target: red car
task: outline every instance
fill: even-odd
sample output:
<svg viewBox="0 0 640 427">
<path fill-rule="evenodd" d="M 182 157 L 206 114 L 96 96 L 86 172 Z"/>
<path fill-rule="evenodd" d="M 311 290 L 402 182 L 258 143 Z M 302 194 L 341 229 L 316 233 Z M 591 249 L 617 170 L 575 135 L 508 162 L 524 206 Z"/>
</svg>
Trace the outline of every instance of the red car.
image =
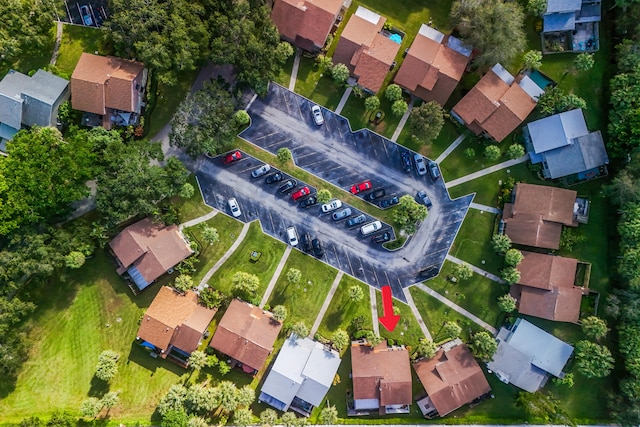
<svg viewBox="0 0 640 427">
<path fill-rule="evenodd" d="M 301 189 L 297 191 L 292 194 L 292 198 L 295 202 L 296 201 L 301 198 L 310 194 L 310 190 L 308 186 L 307 188 L 306 186 Z"/>
<path fill-rule="evenodd" d="M 223 164 L 228 165 L 241 159 L 243 157 L 242 156 L 241 152 L 236 150 L 236 151 L 226 154 L 223 159 Z"/>
<path fill-rule="evenodd" d="M 363 191 L 366 191 L 372 189 L 372 185 L 370 180 L 368 180 L 358 184 L 354 184 L 349 191 L 353 194 L 357 194 Z"/>
</svg>

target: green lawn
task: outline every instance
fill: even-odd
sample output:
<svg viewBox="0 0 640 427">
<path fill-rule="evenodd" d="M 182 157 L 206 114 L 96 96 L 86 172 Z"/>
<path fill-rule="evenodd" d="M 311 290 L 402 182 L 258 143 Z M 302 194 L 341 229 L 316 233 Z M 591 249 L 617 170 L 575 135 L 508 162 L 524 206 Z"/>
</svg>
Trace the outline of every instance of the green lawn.
<svg viewBox="0 0 640 427">
<path fill-rule="evenodd" d="M 149 95 L 148 107 L 145 113 L 145 134 L 154 139 L 160 130 L 170 121 L 181 102 L 186 98 L 197 75 L 199 70 L 193 70 L 182 74 L 178 77 L 176 86 L 168 86 L 162 83 L 158 83 L 152 78 L 151 91 L 153 95 Z"/>
<path fill-rule="evenodd" d="M 293 66 L 294 60 L 295 54 L 289 57 L 279 72 L 274 81 L 285 87 L 288 87 L 291 78 L 291 74 Z"/>
<path fill-rule="evenodd" d="M 391 138 L 400 120 L 400 117 L 393 115 L 391 111 L 391 103 L 382 95 L 380 108 L 385 114 L 383 121 L 377 125 L 369 122 L 370 112 L 365 111 L 364 99 L 359 98 L 352 93 L 346 103 L 341 114 L 349 119 L 352 130 L 356 131 L 364 128 L 368 128 L 388 138 Z"/>
<path fill-rule="evenodd" d="M 249 231 L 242 242 L 234 253 L 220 268 L 208 282 L 210 286 L 227 294 L 231 294 L 233 274 L 240 271 L 256 275 L 260 280 L 260 287 L 257 293 L 260 297 L 264 292 L 277 266 L 281 259 L 285 249 L 285 245 L 281 242 L 263 233 L 258 221 L 254 221 L 250 225 Z M 250 255 L 252 251 L 258 251 L 262 253 L 260 259 L 255 263 L 250 260 Z"/>
<path fill-rule="evenodd" d="M 72 25 L 64 25 L 59 54 L 55 65 L 62 71 L 66 73 L 70 76 L 73 72 L 83 52 L 104 55 L 113 53 L 103 43 L 104 32 L 98 28 Z"/>
<path fill-rule="evenodd" d="M 429 158 L 434 160 L 451 145 L 460 134 L 457 128 L 447 119 L 438 137 L 431 144 L 424 144 L 417 139 L 413 138 L 409 129 L 411 119 L 409 119 L 398 138 L 397 142 L 402 145 L 426 156 Z"/>
<path fill-rule="evenodd" d="M 329 338 L 337 329 L 348 329 L 352 320 L 356 317 L 363 316 L 365 320 L 365 324 L 367 328 L 371 328 L 371 316 L 369 292 L 369 286 L 358 280 L 350 276 L 344 275 L 339 285 L 328 309 L 319 328 L 318 332 L 325 337 Z M 364 298 L 361 302 L 354 302 L 349 299 L 348 291 L 351 286 L 358 286 L 363 290 Z"/>
<path fill-rule="evenodd" d="M 183 223 L 192 219 L 194 219 L 207 214 L 212 211 L 212 208 L 204 204 L 203 198 L 198 184 L 195 175 L 189 175 L 188 181 L 194 188 L 194 193 L 192 197 L 185 199 L 179 196 L 174 196 L 171 201 L 172 204 L 176 209 L 178 213 L 178 219 L 179 223 Z"/>
<path fill-rule="evenodd" d="M 309 58 L 302 56 L 300 60 L 297 77 L 295 85 L 295 91 L 300 94 L 308 98 L 311 98 L 311 94 L 316 90 L 316 86 L 322 74 L 316 66 L 314 59 Z M 283 86 L 288 87 L 288 82 Z M 333 84 L 333 79 L 329 79 Z M 339 87 L 334 82 L 334 86 Z"/>
<path fill-rule="evenodd" d="M 0 76 L 4 77 L 10 68 L 23 73 L 26 74 L 33 70 L 37 70 L 49 65 L 53 51 L 55 42 L 56 26 L 54 23 L 47 34 L 48 38 L 47 42 L 39 49 L 23 53 L 15 63 L 8 67 L 0 67 Z"/>
<path fill-rule="evenodd" d="M 491 238 L 493 234 L 494 228 L 495 215 L 490 213 L 470 208 L 450 251 L 451 255 L 492 273 L 497 274 L 502 267 L 503 262 L 503 258 L 494 253 L 491 247 Z"/>
<path fill-rule="evenodd" d="M 315 102 L 331 110 L 335 111 L 344 93 L 345 89 L 335 83 L 331 77 L 325 75 L 320 78 L 310 94 L 302 94 Z"/>
<path fill-rule="evenodd" d="M 337 270 L 330 266 L 317 260 L 310 256 L 294 249 L 292 250 L 286 263 L 269 299 L 268 303 L 272 308 L 277 305 L 284 305 L 288 311 L 287 324 L 292 324 L 302 320 L 310 329 L 315 320 L 337 274 Z M 287 279 L 287 273 L 291 267 L 302 271 L 301 281 L 297 284 L 291 284 Z"/>
<path fill-rule="evenodd" d="M 399 310 L 400 320 L 393 332 L 387 331 L 385 327 L 380 324 L 380 336 L 387 339 L 391 338 L 398 344 L 413 346 L 417 345 L 419 339 L 424 337 L 421 329 L 413 313 L 408 305 L 394 299 L 393 301 L 394 309 Z M 378 317 L 383 316 L 383 308 L 381 296 L 381 292 L 376 290 L 377 312 Z"/>
</svg>

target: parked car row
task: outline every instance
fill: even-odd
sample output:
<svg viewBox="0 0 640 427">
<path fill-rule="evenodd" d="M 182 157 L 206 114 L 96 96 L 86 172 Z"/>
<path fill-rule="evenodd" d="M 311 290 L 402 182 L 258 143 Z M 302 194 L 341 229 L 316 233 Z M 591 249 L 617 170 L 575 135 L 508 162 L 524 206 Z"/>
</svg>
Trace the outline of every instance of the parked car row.
<svg viewBox="0 0 640 427">
<path fill-rule="evenodd" d="M 427 161 L 425 157 L 416 153 L 413 154 L 413 163 L 411 152 L 408 150 L 402 150 L 401 157 L 402 166 L 405 172 L 410 173 L 414 165 L 416 171 L 419 176 L 423 176 L 429 173 L 430 178 L 435 182 L 440 178 L 440 171 L 436 162 L 431 160 Z"/>
<path fill-rule="evenodd" d="M 334 199 L 322 205 L 320 209 L 323 214 L 331 213 L 331 217 L 333 221 L 338 222 L 347 219 L 346 223 L 346 227 L 350 229 L 360 225 L 360 228 L 359 228 L 361 235 L 365 237 L 369 236 L 383 228 L 382 222 L 373 218 L 373 221 L 367 222 L 367 215 L 347 206 L 343 207 L 343 202 L 337 199 Z M 377 235 L 372 238 L 375 243 L 382 243 L 391 240 L 391 231 L 389 229 L 379 236 Z M 385 237 L 385 233 L 389 234 Z"/>
</svg>

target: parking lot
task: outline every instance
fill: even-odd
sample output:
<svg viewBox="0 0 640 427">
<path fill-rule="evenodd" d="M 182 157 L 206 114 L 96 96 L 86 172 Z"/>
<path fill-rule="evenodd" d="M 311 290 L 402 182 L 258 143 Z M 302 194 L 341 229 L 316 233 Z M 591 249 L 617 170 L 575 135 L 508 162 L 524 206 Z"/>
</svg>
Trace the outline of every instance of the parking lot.
<svg viewBox="0 0 640 427">
<path fill-rule="evenodd" d="M 107 0 L 66 0 L 65 2 L 66 18 L 64 15 L 59 17 L 62 21 L 80 25 L 99 27 L 108 17 Z"/>
</svg>

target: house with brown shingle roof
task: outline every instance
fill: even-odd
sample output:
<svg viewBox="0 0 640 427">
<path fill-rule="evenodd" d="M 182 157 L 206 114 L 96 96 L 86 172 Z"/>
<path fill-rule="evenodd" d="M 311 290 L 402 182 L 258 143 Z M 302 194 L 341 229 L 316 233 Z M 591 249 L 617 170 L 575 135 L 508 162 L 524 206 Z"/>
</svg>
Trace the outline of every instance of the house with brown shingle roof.
<svg viewBox="0 0 640 427">
<path fill-rule="evenodd" d="M 127 227 L 123 230 L 109 242 L 109 246 L 118 264 L 118 275 L 127 275 L 135 285 L 130 287 L 135 292 L 143 290 L 164 274 L 168 272 L 176 265 L 193 253 L 189 244 L 176 225 L 165 226 L 161 223 L 155 223 L 149 217 Z"/>
<path fill-rule="evenodd" d="M 423 23 L 393 81 L 415 96 L 428 102 L 434 101 L 444 106 L 460 80 L 471 58 L 472 49 L 464 44 L 458 39 L 450 35 L 446 35 Z"/>
<path fill-rule="evenodd" d="M 136 339 L 145 347 L 150 349 L 158 354 L 163 358 L 168 358 L 184 366 L 188 366 L 188 359 L 192 352 L 196 350 L 201 343 L 203 337 L 216 311 L 198 304 L 198 295 L 191 291 L 180 293 L 169 287 L 163 285 L 142 318 Z"/>
<path fill-rule="evenodd" d="M 275 0 L 272 11 L 271 17 L 282 38 L 300 49 L 311 52 L 317 52 L 322 49 L 342 7 L 343 0 Z"/>
<path fill-rule="evenodd" d="M 520 279 L 517 284 L 511 286 L 510 294 L 518 301 L 518 311 L 522 314 L 543 318 L 548 320 L 577 323 L 580 315 L 580 306 L 583 295 L 587 295 L 589 291 L 585 286 L 576 286 L 576 275 L 578 263 L 577 259 L 523 251 L 524 258 L 517 268 L 520 273 Z"/>
<path fill-rule="evenodd" d="M 547 186 L 519 183 L 514 186 L 512 194 L 513 202 L 504 205 L 502 222 L 505 228 L 505 233 L 514 244 L 551 249 L 559 249 L 560 238 L 563 225 L 574 227 L 578 225 L 576 210 L 579 206 L 576 204 L 577 196 L 577 191 Z"/>
<path fill-rule="evenodd" d="M 344 28 L 337 45 L 333 58 L 335 64 L 341 63 L 346 65 L 352 75 L 356 78 L 359 85 L 365 89 L 375 93 L 379 91 L 387 74 L 391 70 L 396 55 L 400 47 L 399 42 L 393 41 L 382 29 L 387 19 L 363 7 L 359 6 Z"/>
<path fill-rule="evenodd" d="M 466 126 L 477 135 L 482 135 L 499 142 L 505 138 L 519 126 L 535 108 L 538 99 L 544 91 L 528 76 L 521 74 L 517 77 L 513 76 L 498 63 L 480 79 L 480 80 L 452 109 L 451 113 L 454 118 Z"/>
<path fill-rule="evenodd" d="M 275 342 L 282 327 L 282 323 L 274 319 L 272 313 L 235 298 L 229 306 L 221 320 L 209 345 L 214 349 L 232 358 L 232 367 L 238 366 L 248 373 L 254 374 L 262 368 L 272 350 Z"/>
<path fill-rule="evenodd" d="M 408 349 L 403 346 L 388 346 L 385 340 L 374 348 L 367 343 L 353 342 L 351 348 L 354 409 L 349 415 L 358 415 L 375 411 L 381 415 L 395 413 L 409 413 L 412 399 L 412 382 Z"/>
<path fill-rule="evenodd" d="M 434 357 L 427 359 L 421 359 L 413 363 L 413 367 L 428 396 L 416 402 L 425 416 L 429 418 L 436 416 L 442 417 L 465 405 L 473 402 L 490 393 L 491 388 L 482 370 L 469 349 L 459 338 L 446 343 L 439 348 Z"/>
<path fill-rule="evenodd" d="M 81 111 L 99 116 L 103 127 L 109 129 L 114 125 L 127 125 L 136 123 L 141 111 L 147 78 L 147 70 L 142 63 L 110 56 L 104 57 L 83 52 L 71 77 L 71 98 L 72 108 Z"/>
</svg>

